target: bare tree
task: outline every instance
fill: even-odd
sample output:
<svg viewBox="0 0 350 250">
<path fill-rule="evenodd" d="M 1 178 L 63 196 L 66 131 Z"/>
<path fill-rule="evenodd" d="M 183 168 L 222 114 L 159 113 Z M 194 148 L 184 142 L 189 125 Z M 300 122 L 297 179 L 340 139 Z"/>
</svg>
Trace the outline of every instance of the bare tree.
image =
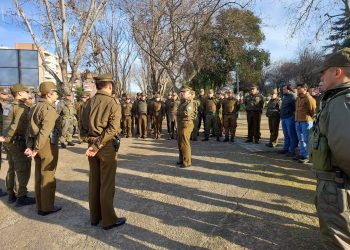
<svg viewBox="0 0 350 250">
<path fill-rule="evenodd" d="M 106 4 L 106 0 L 90 0 L 88 4 L 86 1 L 71 0 L 67 1 L 63 0 L 53 1 L 55 0 L 41 0 L 37 1 L 33 0 L 22 1 L 18 0 L 13 0 L 15 4 L 17 12 L 23 21 L 25 26 L 31 35 L 33 41 L 37 47 L 45 68 L 56 80 L 59 86 L 63 87 L 64 92 L 70 93 L 72 90 L 72 85 L 79 76 L 79 66 L 85 50 L 88 37 L 97 19 L 98 19 Z M 62 74 L 62 79 L 46 65 L 44 51 L 41 45 L 47 39 L 53 39 L 56 53 L 57 53 Z M 32 5 L 37 11 L 36 15 L 27 16 L 22 6 L 27 3 Z M 33 24 L 40 26 L 41 30 L 33 29 Z M 71 71 L 71 78 L 68 77 L 68 66 Z"/>
</svg>

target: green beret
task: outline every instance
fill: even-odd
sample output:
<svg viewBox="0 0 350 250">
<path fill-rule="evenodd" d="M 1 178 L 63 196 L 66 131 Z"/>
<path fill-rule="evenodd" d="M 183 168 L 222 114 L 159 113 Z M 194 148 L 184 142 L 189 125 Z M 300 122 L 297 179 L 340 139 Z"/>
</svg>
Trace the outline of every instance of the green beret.
<svg viewBox="0 0 350 250">
<path fill-rule="evenodd" d="M 29 92 L 29 90 L 25 85 L 21 83 L 19 83 L 12 85 L 10 88 L 11 92 L 15 93 L 18 92 L 24 91 Z"/>
<path fill-rule="evenodd" d="M 187 85 L 183 85 L 180 90 L 181 91 L 192 91 L 192 88 L 191 87 Z"/>
<path fill-rule="evenodd" d="M 50 92 L 50 91 L 54 91 L 57 92 L 57 88 L 55 83 L 51 82 L 42 82 L 39 87 L 39 92 L 40 90 L 41 94 L 46 94 Z"/>
<path fill-rule="evenodd" d="M 321 73 L 331 67 L 350 67 L 350 48 L 344 48 L 340 50 L 335 52 L 327 57 L 324 61 L 321 67 L 316 70 Z"/>
<path fill-rule="evenodd" d="M 0 94 L 7 95 L 9 94 L 9 92 L 8 88 L 2 87 L 0 87 Z"/>
<path fill-rule="evenodd" d="M 108 74 L 104 74 L 94 77 L 94 80 L 97 82 L 111 82 L 113 83 L 114 81 L 111 74 L 107 73 Z"/>
</svg>

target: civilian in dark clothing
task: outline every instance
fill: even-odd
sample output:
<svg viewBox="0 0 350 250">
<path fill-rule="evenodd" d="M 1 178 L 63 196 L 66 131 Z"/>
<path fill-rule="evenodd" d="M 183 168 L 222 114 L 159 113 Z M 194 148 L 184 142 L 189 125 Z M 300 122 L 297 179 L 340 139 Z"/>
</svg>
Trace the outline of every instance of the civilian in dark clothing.
<svg viewBox="0 0 350 250">
<path fill-rule="evenodd" d="M 296 97 L 290 84 L 283 86 L 283 92 L 282 105 L 280 110 L 280 114 L 282 122 L 282 128 L 284 136 L 284 148 L 278 153 L 285 154 L 288 156 L 294 157 L 295 151 L 297 144 L 297 136 L 295 126 L 295 105 Z"/>
</svg>

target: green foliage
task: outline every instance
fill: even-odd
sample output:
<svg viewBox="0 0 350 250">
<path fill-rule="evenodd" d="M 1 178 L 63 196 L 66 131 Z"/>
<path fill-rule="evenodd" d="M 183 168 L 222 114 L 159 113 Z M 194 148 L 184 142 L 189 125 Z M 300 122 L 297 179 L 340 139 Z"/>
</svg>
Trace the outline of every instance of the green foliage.
<svg viewBox="0 0 350 250">
<path fill-rule="evenodd" d="M 84 92 L 84 91 L 83 87 L 77 87 L 76 90 L 75 94 L 76 96 L 77 101 L 80 101 L 81 98 Z"/>
<path fill-rule="evenodd" d="M 327 48 L 331 48 L 335 51 L 345 47 L 349 47 L 350 45 L 350 13 L 349 13 L 344 9 L 343 8 L 343 13 L 338 17 L 337 21 L 334 22 L 332 26 L 332 31 L 329 37 L 328 38 L 331 42 L 332 43 L 325 47 Z"/>
<path fill-rule="evenodd" d="M 237 63 L 240 63 L 239 72 L 240 84 L 248 83 L 256 85 L 260 84 L 262 71 L 263 67 L 269 64 L 269 53 L 258 47 L 264 39 L 264 35 L 260 28 L 261 20 L 257 17 L 251 11 L 233 8 L 222 10 L 212 24 L 208 25 L 201 36 L 200 51 L 202 51 L 201 59 L 202 65 L 201 70 L 192 83 L 195 89 L 204 88 L 211 88 L 220 87 L 226 84 L 229 76 L 229 72 L 234 70 Z"/>
</svg>

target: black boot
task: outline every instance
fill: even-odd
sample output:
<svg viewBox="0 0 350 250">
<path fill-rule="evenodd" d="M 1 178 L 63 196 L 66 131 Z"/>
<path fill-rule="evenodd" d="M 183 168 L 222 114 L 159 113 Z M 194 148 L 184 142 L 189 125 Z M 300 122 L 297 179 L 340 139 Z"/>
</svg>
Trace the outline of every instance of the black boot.
<svg viewBox="0 0 350 250">
<path fill-rule="evenodd" d="M 68 144 L 67 142 L 68 146 L 72 146 L 76 145 L 72 142 L 68 142 Z"/>
<path fill-rule="evenodd" d="M 4 192 L 1 188 L 0 191 L 0 197 L 6 196 L 7 194 L 8 193 Z"/>
<path fill-rule="evenodd" d="M 28 197 L 25 195 L 26 196 L 18 197 L 16 203 L 16 207 L 20 207 L 28 205 L 32 205 L 36 203 L 35 198 L 31 197 Z"/>
<path fill-rule="evenodd" d="M 233 139 L 235 138 L 231 136 L 231 142 L 232 142 L 236 141 Z"/>
<path fill-rule="evenodd" d="M 221 142 L 220 137 L 218 137 L 217 136 L 216 141 Z"/>
<path fill-rule="evenodd" d="M 229 141 L 229 137 L 227 135 L 223 141 L 224 142 L 228 142 Z"/>
<path fill-rule="evenodd" d="M 9 194 L 7 202 L 11 204 L 12 203 L 16 202 L 17 198 L 15 194 Z"/>
<path fill-rule="evenodd" d="M 203 141 L 209 141 L 209 137 L 207 136 L 203 139 L 201 140 Z"/>
<path fill-rule="evenodd" d="M 61 148 L 65 148 L 68 147 L 64 144 L 66 143 L 61 143 Z"/>
</svg>

